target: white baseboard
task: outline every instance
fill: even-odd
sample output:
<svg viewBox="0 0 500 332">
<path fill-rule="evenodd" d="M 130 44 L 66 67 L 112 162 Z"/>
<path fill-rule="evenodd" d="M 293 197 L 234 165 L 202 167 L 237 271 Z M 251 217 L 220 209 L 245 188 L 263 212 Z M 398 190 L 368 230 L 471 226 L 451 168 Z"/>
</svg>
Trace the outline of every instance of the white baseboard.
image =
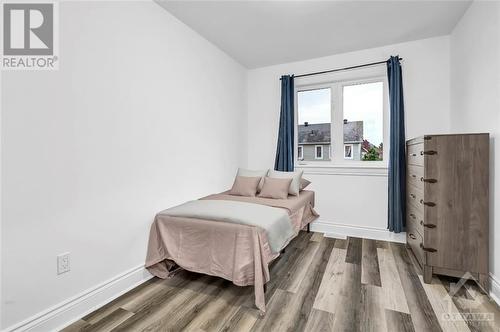
<svg viewBox="0 0 500 332">
<path fill-rule="evenodd" d="M 19 323 L 13 325 L 5 329 L 4 332 L 17 331 L 58 331 L 98 308 L 108 303 L 123 294 L 150 279 L 153 276 L 141 265 L 123 273 L 100 284 L 31 317 Z"/>
<path fill-rule="evenodd" d="M 406 233 L 394 233 L 390 232 L 386 229 L 376 228 L 361 226 L 357 226 L 335 223 L 325 221 L 321 220 L 317 220 L 311 224 L 311 229 L 312 231 L 324 233 L 326 237 L 329 237 L 345 239 L 349 236 L 378 240 L 388 241 L 402 243 L 406 243 Z"/>
<path fill-rule="evenodd" d="M 494 275 L 490 273 L 490 277 L 489 275 L 490 281 L 490 296 L 499 306 L 500 304 L 500 282 Z"/>
</svg>

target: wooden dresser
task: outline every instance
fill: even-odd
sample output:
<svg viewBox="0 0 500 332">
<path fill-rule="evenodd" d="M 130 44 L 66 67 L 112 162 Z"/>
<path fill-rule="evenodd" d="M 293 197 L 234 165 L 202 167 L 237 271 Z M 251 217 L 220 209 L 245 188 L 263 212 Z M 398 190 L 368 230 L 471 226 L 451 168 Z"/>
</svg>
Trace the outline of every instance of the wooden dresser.
<svg viewBox="0 0 500 332">
<path fill-rule="evenodd" d="M 431 283 L 432 273 L 461 277 L 468 272 L 467 277 L 475 279 L 484 290 L 488 291 L 489 211 L 489 134 L 458 134 L 454 135 L 428 135 L 407 141 L 407 203 L 406 220 L 407 244 L 423 268 L 424 282 Z"/>
</svg>

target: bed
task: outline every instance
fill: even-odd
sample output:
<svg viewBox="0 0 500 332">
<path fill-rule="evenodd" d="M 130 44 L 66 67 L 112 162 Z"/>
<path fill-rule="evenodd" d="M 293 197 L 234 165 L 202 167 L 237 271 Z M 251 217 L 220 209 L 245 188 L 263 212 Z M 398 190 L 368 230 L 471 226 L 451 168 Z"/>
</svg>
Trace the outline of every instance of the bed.
<svg viewBox="0 0 500 332">
<path fill-rule="evenodd" d="M 176 264 L 186 270 L 224 278 L 239 286 L 253 285 L 255 290 L 255 305 L 261 312 L 265 312 L 265 299 L 264 294 L 265 284 L 270 280 L 269 265 L 298 233 L 318 217 L 314 209 L 314 191 L 302 190 L 298 196 L 290 196 L 286 199 L 276 199 L 256 197 L 235 196 L 225 192 L 204 197 L 191 204 L 218 206 L 227 206 L 237 208 L 251 208 L 261 212 L 264 217 L 272 213 L 284 213 L 292 231 L 283 239 L 276 238 L 286 232 L 280 230 L 277 235 L 273 235 L 267 227 L 267 220 L 260 224 L 246 224 L 227 209 L 214 216 L 194 213 L 186 215 L 185 211 L 192 211 L 191 206 L 180 213 L 173 213 L 171 208 L 157 214 L 151 227 L 145 267 L 152 274 L 160 278 L 167 278 Z"/>
</svg>

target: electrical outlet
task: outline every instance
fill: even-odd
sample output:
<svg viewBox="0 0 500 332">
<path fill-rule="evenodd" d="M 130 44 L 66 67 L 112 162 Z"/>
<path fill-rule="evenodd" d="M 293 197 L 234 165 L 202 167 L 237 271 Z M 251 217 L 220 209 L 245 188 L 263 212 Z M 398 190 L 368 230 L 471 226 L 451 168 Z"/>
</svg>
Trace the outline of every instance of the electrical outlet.
<svg viewBox="0 0 500 332">
<path fill-rule="evenodd" d="M 57 274 L 60 274 L 65 273 L 70 271 L 70 254 L 68 251 L 67 253 L 63 253 L 57 256 Z"/>
</svg>

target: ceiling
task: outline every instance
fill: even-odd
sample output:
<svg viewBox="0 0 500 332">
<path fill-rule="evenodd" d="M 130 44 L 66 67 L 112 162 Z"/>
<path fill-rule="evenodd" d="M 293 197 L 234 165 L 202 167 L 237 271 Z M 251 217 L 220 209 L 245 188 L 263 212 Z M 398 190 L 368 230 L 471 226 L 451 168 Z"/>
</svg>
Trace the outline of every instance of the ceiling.
<svg viewBox="0 0 500 332">
<path fill-rule="evenodd" d="M 249 69 L 276 64 L 302 60 L 391 44 L 449 34 L 470 5 L 471 1 L 241 1 L 174 1 L 156 0 L 159 4 L 175 16 Z"/>
</svg>

